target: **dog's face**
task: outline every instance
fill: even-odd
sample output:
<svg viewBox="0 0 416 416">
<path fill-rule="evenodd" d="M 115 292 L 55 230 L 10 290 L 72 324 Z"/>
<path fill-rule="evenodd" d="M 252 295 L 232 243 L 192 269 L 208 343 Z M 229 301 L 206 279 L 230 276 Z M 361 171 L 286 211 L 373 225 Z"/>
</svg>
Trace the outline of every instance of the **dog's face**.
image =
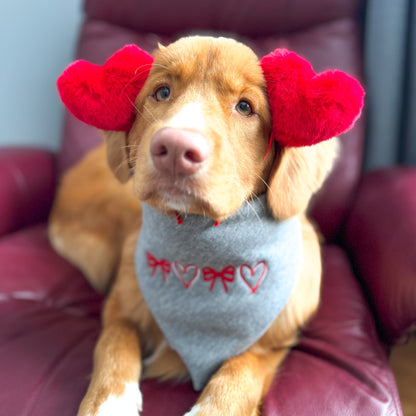
<svg viewBox="0 0 416 416">
<path fill-rule="evenodd" d="M 190 213 L 201 214 L 218 221 L 232 214 L 247 200 L 267 190 L 269 207 L 277 218 L 287 218 L 305 210 L 312 194 L 320 188 L 336 156 L 337 143 L 330 138 L 351 128 L 361 112 L 364 93 L 358 82 L 340 71 L 327 71 L 317 75 L 309 63 L 292 52 L 278 49 L 259 60 L 249 48 L 231 39 L 203 37 L 189 37 L 157 50 L 153 57 L 134 45 L 129 45 L 117 52 L 101 67 L 82 61 L 75 62 L 59 77 L 58 86 L 63 100 L 75 116 L 105 131 L 109 166 L 123 183 L 133 175 L 134 189 L 138 198 L 167 213 Z"/>
<path fill-rule="evenodd" d="M 264 191 L 273 158 L 273 150 L 266 158 L 271 122 L 264 77 L 256 56 L 249 48 L 233 40 L 222 38 L 182 38 L 168 47 L 160 47 L 154 56 L 155 60 L 146 82 L 136 100 L 137 118 L 126 139 L 130 150 L 130 162 L 134 170 L 134 189 L 138 198 L 166 212 L 193 213 L 205 215 L 216 220 L 222 220 L 240 207 L 245 200 Z"/>
</svg>

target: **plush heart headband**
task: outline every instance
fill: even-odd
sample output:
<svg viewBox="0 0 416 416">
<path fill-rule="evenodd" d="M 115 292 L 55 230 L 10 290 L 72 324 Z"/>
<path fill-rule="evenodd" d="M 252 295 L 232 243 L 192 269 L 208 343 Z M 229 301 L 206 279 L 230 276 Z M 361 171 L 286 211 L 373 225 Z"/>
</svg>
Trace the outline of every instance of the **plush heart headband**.
<svg viewBox="0 0 416 416">
<path fill-rule="evenodd" d="M 272 135 L 280 145 L 290 147 L 309 146 L 331 138 L 350 129 L 360 114 L 363 104 L 364 91 L 358 82 L 341 71 L 327 71 L 317 75 L 308 62 L 294 53 L 283 49 L 277 49 L 261 59 L 260 63 L 267 83 L 267 89 L 272 117 Z M 103 130 L 127 131 L 132 127 L 135 117 L 134 101 L 144 84 L 153 63 L 153 57 L 133 44 L 129 45 L 116 52 L 102 67 L 80 60 L 70 65 L 59 78 L 57 84 L 62 101 L 73 115 L 84 122 Z"/>
</svg>

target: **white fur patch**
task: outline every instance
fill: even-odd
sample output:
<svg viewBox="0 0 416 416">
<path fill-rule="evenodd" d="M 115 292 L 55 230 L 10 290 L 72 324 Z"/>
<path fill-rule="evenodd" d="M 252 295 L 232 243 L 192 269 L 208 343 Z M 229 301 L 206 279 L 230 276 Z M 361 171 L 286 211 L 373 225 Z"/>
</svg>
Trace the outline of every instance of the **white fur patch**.
<svg viewBox="0 0 416 416">
<path fill-rule="evenodd" d="M 198 404 L 193 407 L 192 408 L 189 412 L 188 412 L 183 416 L 197 416 L 199 411 L 201 410 L 201 406 Z"/>
<path fill-rule="evenodd" d="M 211 397 L 209 396 L 207 397 L 206 397 L 204 401 L 199 403 L 192 407 L 192 409 L 183 416 L 198 416 L 199 412 L 203 410 L 208 410 L 208 414 L 212 414 L 212 408 Z"/>
<path fill-rule="evenodd" d="M 143 404 L 142 400 L 142 396 L 137 383 L 132 382 L 126 384 L 125 390 L 121 396 L 110 395 L 104 403 L 100 407 L 98 411 L 97 416 L 113 416 L 117 415 L 130 416 L 137 416 L 142 409 Z"/>
<path fill-rule="evenodd" d="M 186 213 L 190 207 L 195 201 L 195 198 L 189 195 L 184 194 L 184 195 L 177 197 L 169 195 L 163 195 L 163 200 L 167 207 L 175 211 L 183 213 Z"/>
<path fill-rule="evenodd" d="M 202 104 L 200 102 L 196 101 L 184 105 L 177 114 L 173 116 L 166 126 L 185 129 L 189 129 L 196 130 L 202 132 L 206 129 L 206 121 L 203 112 Z"/>
</svg>

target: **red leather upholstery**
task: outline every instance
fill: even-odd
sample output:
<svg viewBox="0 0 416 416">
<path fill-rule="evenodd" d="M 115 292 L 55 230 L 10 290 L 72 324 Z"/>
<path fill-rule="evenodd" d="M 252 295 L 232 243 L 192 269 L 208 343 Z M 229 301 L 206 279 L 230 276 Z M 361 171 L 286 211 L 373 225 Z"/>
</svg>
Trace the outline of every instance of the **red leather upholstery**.
<svg viewBox="0 0 416 416">
<path fill-rule="evenodd" d="M 352 260 L 369 296 L 370 303 L 374 307 L 380 330 L 388 344 L 393 344 L 406 339 L 406 335 L 411 327 L 416 330 L 416 246 L 415 242 L 416 230 L 416 170 L 409 168 L 397 168 L 375 172 L 366 176 L 361 183 L 346 229 L 346 243 Z"/>
<path fill-rule="evenodd" d="M 280 34 L 295 31 L 301 31 L 309 27 L 344 18 L 355 18 L 363 6 L 363 2 L 359 0 L 317 0 L 312 4 L 309 0 L 283 1 L 230 0 L 226 1 L 218 0 L 196 3 L 185 0 L 178 0 L 174 3 L 164 0 L 154 0 L 150 3 L 144 0 L 122 0 L 122 7 L 115 7 L 113 0 L 86 0 L 85 10 L 91 19 L 105 21 L 115 25 L 147 33 L 156 33 L 166 35 L 176 35 L 190 29 L 195 29 L 205 31 L 217 31 L 237 33 L 244 36 L 254 37 Z"/>
<path fill-rule="evenodd" d="M 56 168 L 55 157 L 50 153 L 44 151 L 33 149 L 2 149 L 0 153 L 0 235 L 8 233 L 35 222 L 46 219 L 54 197 L 56 176 Z"/>
<path fill-rule="evenodd" d="M 324 266 L 324 275 L 321 306 L 318 313 L 305 332 L 302 342 L 290 355 L 274 384 L 265 402 L 266 415 L 390 415 L 400 415 L 401 411 L 393 377 L 389 367 L 387 355 L 376 331 L 373 315 L 355 278 L 349 261 L 344 251 L 339 247 L 330 245 L 325 247 L 323 254 Z"/>
<path fill-rule="evenodd" d="M 83 276 L 53 251 L 48 243 L 45 224 L 41 224 L 25 228 L 0 240 L 0 386 L 1 414 L 21 416 L 28 415 L 50 416 L 61 415 L 74 416 L 88 382 L 88 375 L 91 370 L 91 354 L 99 332 L 101 299 L 89 287 Z"/>
<path fill-rule="evenodd" d="M 402 415 L 395 382 L 388 361 L 388 352 L 392 343 L 404 336 L 416 320 L 415 294 L 416 290 L 416 221 L 416 171 L 412 169 L 392 169 L 362 177 L 361 170 L 365 122 L 364 117 L 352 131 L 342 137 L 343 150 L 335 171 L 315 202 L 312 212 L 328 241 L 323 250 L 324 269 L 322 303 L 317 315 L 305 331 L 302 342 L 289 356 L 264 403 L 264 415 Z M 101 297 L 95 294 L 78 271 L 53 252 L 47 240 L 45 223 L 35 224 L 47 218 L 56 178 L 53 160 L 47 152 L 18 150 L 2 151 L 0 158 L 0 414 L 17 416 L 73 416 L 87 387 L 92 364 L 92 353 L 100 328 Z M 85 6 L 88 18 L 82 29 L 77 56 L 100 64 L 123 44 L 134 42 L 150 52 L 159 41 L 168 42 L 178 35 L 196 29 L 236 31 L 262 55 L 279 46 L 291 48 L 311 60 L 317 70 L 336 67 L 358 76 L 362 73 L 360 15 L 362 0 L 272 1 L 226 0 L 197 3 L 189 0 L 181 0 L 174 3 L 163 0 L 148 2 L 137 0 L 87 0 Z M 144 397 L 144 416 L 181 416 L 188 410 L 197 397 L 190 385 L 144 381 L 141 386 Z M 58 169 L 61 173 L 102 140 L 95 130 L 68 116 L 65 123 L 63 147 L 58 157 Z"/>
</svg>

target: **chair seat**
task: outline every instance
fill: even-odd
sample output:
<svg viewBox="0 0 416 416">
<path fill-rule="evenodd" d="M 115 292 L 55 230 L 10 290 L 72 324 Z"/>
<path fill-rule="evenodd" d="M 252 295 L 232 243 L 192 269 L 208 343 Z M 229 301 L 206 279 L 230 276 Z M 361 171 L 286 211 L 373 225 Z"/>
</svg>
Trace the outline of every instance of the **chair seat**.
<svg viewBox="0 0 416 416">
<path fill-rule="evenodd" d="M 100 313 L 103 299 L 91 289 L 81 273 L 54 252 L 48 242 L 46 224 L 40 224 L 3 237 L 0 241 L 0 315 L 2 319 L 0 326 L 0 374 L 9 376 L 0 378 L 0 399 L 2 414 L 21 416 L 43 416 L 48 415 L 73 416 L 87 388 L 92 367 L 93 350 L 100 331 Z M 352 272 L 346 255 L 339 247 L 332 245 L 324 248 L 324 278 L 321 307 L 308 327 L 300 344 L 288 357 L 264 403 L 264 415 L 380 415 L 401 414 L 398 396 L 385 349 L 377 336 L 373 316 L 363 296 L 362 291 Z M 144 410 L 141 416 L 181 416 L 191 407 L 197 397 L 190 384 L 162 383 L 152 380 L 142 382 L 141 387 L 144 398 Z"/>
</svg>

